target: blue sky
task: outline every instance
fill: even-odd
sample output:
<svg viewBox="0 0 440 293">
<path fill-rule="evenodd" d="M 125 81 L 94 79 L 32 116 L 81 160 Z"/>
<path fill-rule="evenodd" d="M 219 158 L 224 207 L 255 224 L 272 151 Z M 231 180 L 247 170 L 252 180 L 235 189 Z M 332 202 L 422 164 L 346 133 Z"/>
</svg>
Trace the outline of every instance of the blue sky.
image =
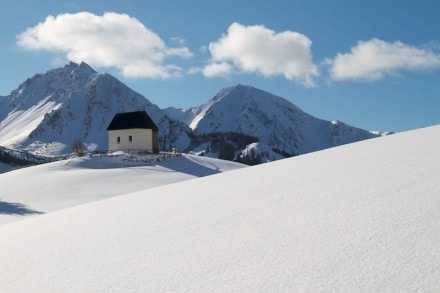
<svg viewBox="0 0 440 293">
<path fill-rule="evenodd" d="M 204 103 L 222 88 L 238 84 L 251 85 L 286 98 L 310 114 L 326 120 L 340 120 L 351 125 L 371 130 L 400 131 L 418 128 L 440 123 L 440 1 L 403 1 L 263 1 L 259 0 L 249 1 L 179 1 L 103 0 L 57 1 L 25 0 L 21 1 L 1 1 L 0 52 L 1 71 L 0 95 L 7 95 L 28 77 L 68 63 L 85 61 L 99 72 L 108 72 L 161 107 L 171 106 L 186 108 Z"/>
</svg>

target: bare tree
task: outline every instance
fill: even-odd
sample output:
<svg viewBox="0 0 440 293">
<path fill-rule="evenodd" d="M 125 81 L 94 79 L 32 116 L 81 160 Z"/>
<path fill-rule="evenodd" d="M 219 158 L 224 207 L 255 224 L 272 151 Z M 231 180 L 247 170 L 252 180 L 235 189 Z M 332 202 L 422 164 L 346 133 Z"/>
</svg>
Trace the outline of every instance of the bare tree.
<svg viewBox="0 0 440 293">
<path fill-rule="evenodd" d="M 84 143 L 82 139 L 80 138 L 79 138 L 75 140 L 73 144 L 73 153 L 80 157 L 84 156 L 86 148 Z"/>
</svg>

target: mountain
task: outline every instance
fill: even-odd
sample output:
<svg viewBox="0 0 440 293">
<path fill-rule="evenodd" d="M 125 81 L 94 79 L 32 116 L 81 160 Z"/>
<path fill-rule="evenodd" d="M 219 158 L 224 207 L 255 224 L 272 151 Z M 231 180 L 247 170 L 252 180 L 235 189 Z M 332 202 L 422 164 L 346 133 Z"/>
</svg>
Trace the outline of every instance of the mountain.
<svg viewBox="0 0 440 293">
<path fill-rule="evenodd" d="M 145 110 L 160 128 L 160 136 L 166 133 L 167 141 L 161 141 L 163 149 L 176 145 L 187 146 L 190 140 L 188 134 L 192 131 L 184 124 L 170 118 L 158 107 L 139 94 L 135 92 L 109 74 L 99 74 L 85 63 L 77 64 L 71 63 L 63 67 L 51 70 L 44 74 L 38 74 L 28 79 L 8 96 L 0 98 L 0 145 L 14 149 L 26 150 L 36 154 L 49 155 L 68 154 L 72 152 L 72 144 L 79 139 L 84 142 L 88 150 L 107 150 L 107 134 L 106 129 L 115 113 L 128 111 Z"/>
<path fill-rule="evenodd" d="M 123 195 L 56 211 L 0 226 L 0 282 L 3 292 L 292 292 L 438 292 L 440 287 L 440 191 L 439 187 L 440 165 L 440 125 L 342 146 L 257 166 L 249 167 L 132 193 L 128 190 Z M 78 182 L 66 180 L 60 195 L 76 192 Z M 120 191 L 149 180 L 118 180 Z M 58 183 L 59 171 L 48 168 L 43 179 Z M 75 177 L 91 171 L 84 168 L 76 168 Z M 130 168 L 133 175 L 126 178 L 136 178 L 136 168 Z M 103 188 L 100 192 L 112 192 L 112 188 Z"/>
<path fill-rule="evenodd" d="M 77 64 L 71 63 L 63 67 L 51 70 L 43 74 L 37 74 L 28 79 L 9 95 L 0 97 L 0 145 L 6 149 L 29 152 L 34 155 L 49 156 L 66 155 L 72 153 L 74 144 L 79 141 L 85 144 L 87 150 L 106 150 L 108 145 L 106 128 L 115 114 L 119 112 L 146 110 L 159 128 L 159 142 L 161 150 L 168 150 L 175 147 L 185 152 L 254 164 L 305 153 L 379 136 L 370 132 L 352 127 L 337 121 L 325 121 L 309 115 L 285 99 L 249 86 L 239 85 L 224 89 L 205 104 L 186 110 L 172 108 L 161 109 L 143 96 L 137 93 L 109 74 L 99 74 L 85 63 Z"/>
<path fill-rule="evenodd" d="M 241 133 L 256 138 L 261 145 L 263 144 L 280 154 L 288 156 L 307 153 L 357 141 L 376 137 L 382 135 L 353 127 L 338 121 L 327 121 L 316 118 L 306 113 L 285 99 L 250 86 L 238 85 L 222 90 L 204 105 L 186 110 L 180 110 L 172 108 L 165 109 L 167 114 L 185 123 L 197 134 L 204 135 L 211 133 Z"/>
</svg>

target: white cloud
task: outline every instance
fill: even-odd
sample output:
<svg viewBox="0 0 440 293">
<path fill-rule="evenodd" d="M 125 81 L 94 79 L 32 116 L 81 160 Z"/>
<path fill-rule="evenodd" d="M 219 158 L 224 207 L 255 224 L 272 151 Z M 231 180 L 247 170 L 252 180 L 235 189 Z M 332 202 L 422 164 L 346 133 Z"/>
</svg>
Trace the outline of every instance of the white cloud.
<svg viewBox="0 0 440 293">
<path fill-rule="evenodd" d="M 186 72 L 191 75 L 198 74 L 202 72 L 203 68 L 199 67 L 192 67 Z"/>
<path fill-rule="evenodd" d="M 400 70 L 415 71 L 440 68 L 440 54 L 437 54 L 430 50 L 426 49 L 422 49 L 399 42 L 390 43 L 377 39 L 373 39 L 365 42 L 359 42 L 356 47 L 351 48 L 351 53 L 339 54 L 333 59 L 327 61 L 330 66 L 330 75 L 333 80 L 362 80 L 376 80 L 381 78 L 388 74 L 394 74 Z"/>
<path fill-rule="evenodd" d="M 87 12 L 72 14 L 61 14 L 57 16 L 48 16 L 45 21 L 33 27 L 27 29 L 17 37 L 17 44 L 24 48 L 32 50 L 42 50 L 58 52 L 63 52 L 69 60 L 76 62 L 84 61 L 95 66 L 114 67 L 120 70 L 125 77 L 166 78 L 181 75 L 182 69 L 173 64 L 164 64 L 167 57 L 176 56 L 182 58 L 190 58 L 194 54 L 186 47 L 173 48 L 167 47 L 163 40 L 155 33 L 146 27 L 137 19 L 125 14 L 109 13 L 100 16 Z"/>
<path fill-rule="evenodd" d="M 213 77 L 224 77 L 229 76 L 232 70 L 231 66 L 226 62 L 221 62 L 223 63 L 213 63 L 208 65 L 203 68 L 203 75 L 210 78 Z"/>
<path fill-rule="evenodd" d="M 258 73 L 264 76 L 268 76 L 283 75 L 286 79 L 303 83 L 307 85 L 313 85 L 313 78 L 318 76 L 318 68 L 313 62 L 310 39 L 304 35 L 296 32 L 288 31 L 277 33 L 261 25 L 249 26 L 244 26 L 238 23 L 234 23 L 229 26 L 227 35 L 223 35 L 218 41 L 209 43 L 209 49 L 212 59 L 211 64 L 207 65 L 203 71 L 206 76 L 213 77 L 217 74 L 223 76 L 230 73 L 235 69 L 241 71 Z"/>
</svg>

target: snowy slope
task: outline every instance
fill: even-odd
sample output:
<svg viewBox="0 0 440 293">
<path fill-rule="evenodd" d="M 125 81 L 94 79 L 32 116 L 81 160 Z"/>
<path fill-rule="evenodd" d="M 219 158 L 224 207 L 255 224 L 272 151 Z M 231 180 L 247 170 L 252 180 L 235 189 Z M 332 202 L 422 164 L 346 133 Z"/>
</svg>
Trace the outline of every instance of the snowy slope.
<svg viewBox="0 0 440 293">
<path fill-rule="evenodd" d="M 146 110 L 159 127 L 161 137 L 166 131 L 167 137 L 167 144 L 162 147 L 177 146 L 184 148 L 189 144 L 188 127 L 182 123 L 172 120 L 161 110 L 144 97 L 130 89 L 115 78 L 108 74 L 99 74 L 85 63 L 77 64 L 71 63 L 63 67 L 51 70 L 44 74 L 37 74 L 23 83 L 7 97 L 0 97 L 0 145 L 16 149 L 26 149 L 41 155 L 71 154 L 73 142 L 81 138 L 91 150 L 96 149 L 104 150 L 108 148 L 107 135 L 106 129 L 116 112 L 140 110 Z"/>
<path fill-rule="evenodd" d="M 87 157 L 77 158 L 16 170 L 0 175 L 0 224 L 23 219 L 24 217 L 37 215 L 85 203 L 123 194 L 147 189 L 198 177 L 206 176 L 243 167 L 244 166 L 237 163 L 188 155 L 184 155 L 165 160 L 169 155 L 160 154 L 156 155 L 131 155 L 121 153 L 117 156 Z M 159 159 L 163 161 L 154 162 Z"/>
<path fill-rule="evenodd" d="M 439 185 L 440 171 L 440 125 L 343 146 L 271 163 L 192 180 L 104 200 L 0 226 L 0 282 L 4 291 L 85 292 L 107 291 L 120 292 L 132 291 L 277 292 L 437 292 L 440 288 L 440 191 Z"/>
<path fill-rule="evenodd" d="M 352 127 L 337 121 L 327 121 L 316 118 L 306 113 L 285 99 L 250 86 L 239 85 L 222 90 L 205 104 L 185 111 L 171 108 L 164 109 L 169 115 L 186 123 L 197 133 L 202 134 L 216 132 L 237 132 L 257 137 L 259 141 L 274 149 L 291 155 L 302 154 L 331 147 L 380 136 L 379 134 Z"/>
</svg>

